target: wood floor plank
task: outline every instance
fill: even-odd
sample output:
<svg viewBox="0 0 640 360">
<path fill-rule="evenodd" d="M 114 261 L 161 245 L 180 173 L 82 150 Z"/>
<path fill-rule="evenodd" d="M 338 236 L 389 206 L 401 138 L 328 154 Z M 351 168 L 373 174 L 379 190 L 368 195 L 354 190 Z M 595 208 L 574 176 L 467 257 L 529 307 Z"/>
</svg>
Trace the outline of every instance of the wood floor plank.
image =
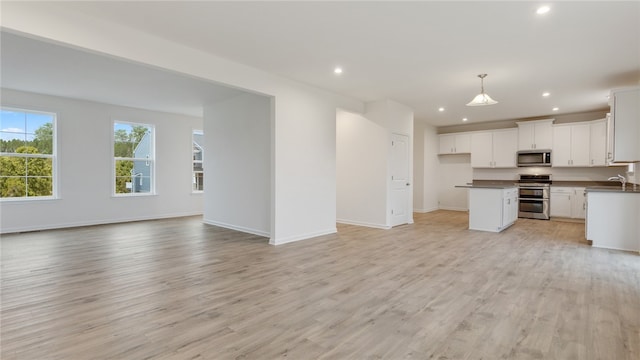
<svg viewBox="0 0 640 360">
<path fill-rule="evenodd" d="M 0 359 L 24 359 L 334 359 L 357 358 L 400 359 L 640 359 L 640 256 L 633 253 L 592 248 L 584 242 L 584 224 L 520 219 L 512 227 L 499 234 L 467 230 L 468 218 L 465 212 L 439 211 L 415 215 L 415 224 L 384 230 L 338 224 L 339 233 L 274 247 L 264 238 L 204 224 L 199 217 L 181 218 L 5 235 L 0 240 Z"/>
</svg>

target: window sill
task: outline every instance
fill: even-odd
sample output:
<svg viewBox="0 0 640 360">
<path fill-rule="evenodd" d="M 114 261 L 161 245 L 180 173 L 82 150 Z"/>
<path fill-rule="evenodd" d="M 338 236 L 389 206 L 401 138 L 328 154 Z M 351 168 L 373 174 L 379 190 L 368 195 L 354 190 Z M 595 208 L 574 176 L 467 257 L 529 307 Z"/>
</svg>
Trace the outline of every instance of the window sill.
<svg viewBox="0 0 640 360">
<path fill-rule="evenodd" d="M 24 197 L 16 198 L 18 197 L 14 198 L 4 198 L 0 199 L 0 203 L 11 204 L 21 203 L 42 202 L 48 202 L 62 199 L 58 197 Z"/>
<path fill-rule="evenodd" d="M 148 197 L 157 196 L 157 193 L 128 193 L 126 194 L 112 194 L 111 197 L 114 198 L 127 198 L 144 197 Z"/>
</svg>

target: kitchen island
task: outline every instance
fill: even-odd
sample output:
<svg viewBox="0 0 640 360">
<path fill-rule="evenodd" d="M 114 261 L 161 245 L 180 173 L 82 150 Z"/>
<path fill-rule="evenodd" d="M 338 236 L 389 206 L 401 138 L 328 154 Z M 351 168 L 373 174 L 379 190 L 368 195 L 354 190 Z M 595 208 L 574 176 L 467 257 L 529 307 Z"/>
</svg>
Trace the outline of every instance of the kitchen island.
<svg viewBox="0 0 640 360">
<path fill-rule="evenodd" d="M 620 187 L 602 186 L 586 187 L 586 193 L 587 197 L 586 238 L 591 241 L 594 247 L 640 252 L 640 186 L 627 185 L 624 190 Z"/>
<path fill-rule="evenodd" d="M 456 187 L 469 189 L 469 230 L 476 230 L 494 232 L 500 232 L 512 225 L 516 220 L 518 216 L 518 187 L 515 183 L 507 184 L 472 184 L 456 186 Z"/>
</svg>

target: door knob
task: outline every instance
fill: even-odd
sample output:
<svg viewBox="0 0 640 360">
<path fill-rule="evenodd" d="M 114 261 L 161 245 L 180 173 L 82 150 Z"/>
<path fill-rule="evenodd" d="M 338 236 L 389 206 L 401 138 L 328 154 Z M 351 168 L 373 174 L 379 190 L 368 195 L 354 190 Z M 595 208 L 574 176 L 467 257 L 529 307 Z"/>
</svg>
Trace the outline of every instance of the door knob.
<svg viewBox="0 0 640 360">
<path fill-rule="evenodd" d="M 410 183 L 406 183 L 406 186 L 410 186 Z"/>
</svg>

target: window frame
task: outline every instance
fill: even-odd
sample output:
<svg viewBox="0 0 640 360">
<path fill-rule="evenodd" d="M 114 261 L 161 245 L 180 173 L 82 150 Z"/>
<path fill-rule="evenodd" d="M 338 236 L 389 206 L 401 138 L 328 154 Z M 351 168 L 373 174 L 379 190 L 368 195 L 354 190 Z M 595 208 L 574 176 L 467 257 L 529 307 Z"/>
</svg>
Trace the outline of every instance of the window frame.
<svg viewBox="0 0 640 360">
<path fill-rule="evenodd" d="M 30 158 L 51 159 L 52 172 L 51 177 L 52 184 L 51 195 L 43 196 L 28 196 L 28 191 L 25 192 L 25 196 L 19 197 L 0 197 L 0 202 L 19 202 L 26 201 L 30 202 L 37 201 L 47 201 L 60 199 L 59 190 L 58 160 L 57 151 L 58 151 L 57 140 L 57 130 L 58 114 L 55 112 L 45 110 L 29 109 L 17 106 L 8 106 L 0 105 L 0 110 L 3 110 L 28 114 L 39 114 L 51 116 L 52 120 L 52 149 L 51 154 L 10 153 L 0 152 L 0 156 L 17 157 L 26 159 Z M 26 127 L 24 133 L 17 133 L 19 134 L 28 135 Z M 26 173 L 25 175 L 25 179 L 29 177 Z"/>
<path fill-rule="evenodd" d="M 156 154 L 156 131 L 155 124 L 132 121 L 128 121 L 116 119 L 112 119 L 111 124 L 111 196 L 117 198 L 122 198 L 152 196 L 157 195 L 156 190 L 156 167 L 157 163 Z M 142 126 L 150 129 L 150 150 L 151 156 L 148 158 L 137 158 L 115 157 L 115 128 L 116 124 L 135 126 Z M 117 193 L 117 183 L 116 164 L 118 160 L 133 161 L 143 161 L 151 163 L 151 170 L 149 175 L 150 179 L 150 187 L 149 192 L 139 192 Z"/>
<path fill-rule="evenodd" d="M 204 191 L 204 148 L 203 144 L 199 144 L 202 146 L 201 151 L 202 156 L 202 160 L 194 160 L 194 152 L 193 150 L 195 142 L 195 135 L 200 135 L 204 136 L 203 130 L 199 129 L 192 129 L 191 137 L 192 141 L 191 162 L 191 192 L 197 194 L 203 193 Z M 195 180 L 197 173 L 202 173 L 202 191 L 194 188 L 196 183 Z M 198 172 L 194 169 L 194 165 L 199 162 L 203 171 Z"/>
</svg>

